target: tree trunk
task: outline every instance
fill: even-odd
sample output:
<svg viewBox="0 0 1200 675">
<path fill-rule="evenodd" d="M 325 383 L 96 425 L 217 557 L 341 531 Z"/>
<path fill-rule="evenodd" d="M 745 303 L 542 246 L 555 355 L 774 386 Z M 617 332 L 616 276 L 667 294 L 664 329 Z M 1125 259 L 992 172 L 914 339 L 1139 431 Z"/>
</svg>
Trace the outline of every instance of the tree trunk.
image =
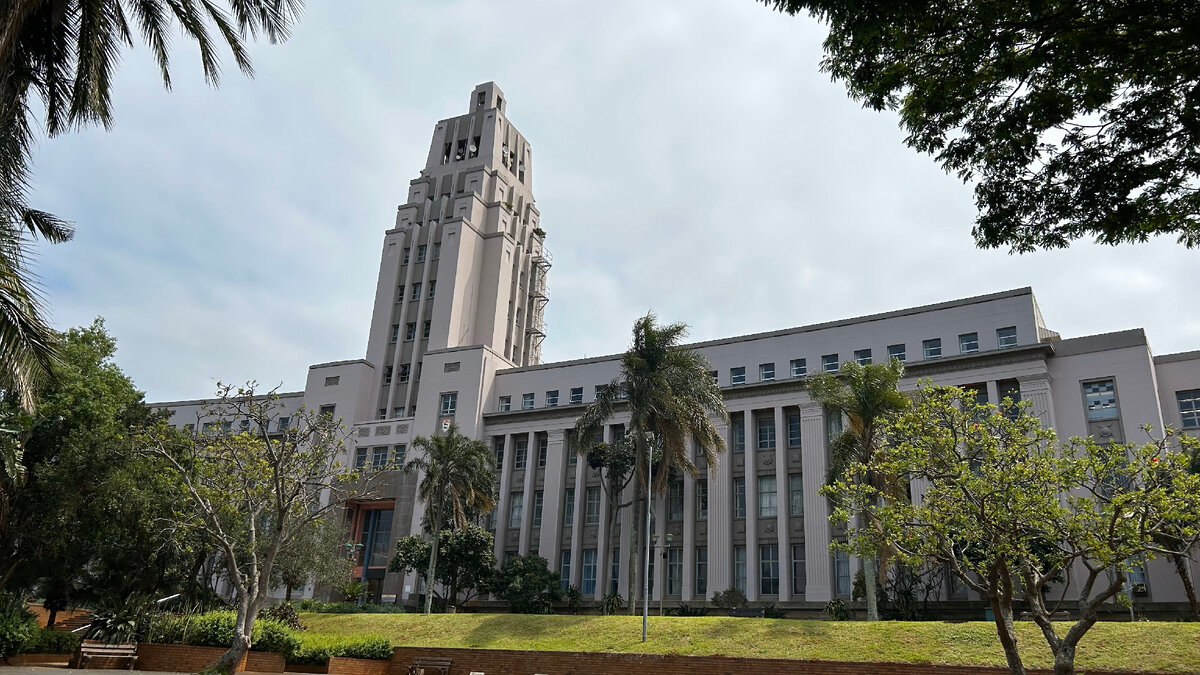
<svg viewBox="0 0 1200 675">
<path fill-rule="evenodd" d="M 867 556 L 862 559 L 866 599 L 867 621 L 879 621 L 878 599 L 876 589 L 877 585 L 875 563 L 875 559 L 871 556 Z"/>
<path fill-rule="evenodd" d="M 644 482 L 639 474 L 635 482 L 634 505 L 631 532 L 629 572 L 628 576 L 629 582 L 628 594 L 629 614 L 633 615 L 637 614 L 637 600 L 641 587 L 642 543 L 643 535 L 640 530 L 645 519 L 645 503 L 637 492 Z"/>
<path fill-rule="evenodd" d="M 292 596 L 293 590 L 291 585 L 286 585 L 285 592 L 285 602 L 290 603 L 292 600 Z"/>
<path fill-rule="evenodd" d="M 1075 645 L 1064 640 L 1055 654 L 1053 675 L 1074 675 L 1075 671 L 1074 662 L 1076 650 Z"/>
<path fill-rule="evenodd" d="M 426 582 L 426 593 L 424 614 L 431 614 L 433 595 L 433 589 L 435 582 L 436 567 L 439 549 L 441 525 L 441 518 L 440 513 L 435 515 L 434 528 L 432 539 L 430 564 L 428 568 Z M 364 558 L 364 565 L 367 563 Z"/>
<path fill-rule="evenodd" d="M 52 628 L 56 620 L 58 609 L 50 609 L 49 611 L 46 627 L 48 629 Z"/>
<path fill-rule="evenodd" d="M 1019 653 L 1013 621 L 1011 600 L 994 595 L 988 599 L 994 615 L 994 619 L 1000 641 L 1005 653 L 1006 661 L 1012 675 L 1025 675 L 1026 671 Z"/>
<path fill-rule="evenodd" d="M 256 611 L 252 611 L 249 601 L 243 600 L 239 605 L 237 617 L 235 623 L 234 637 L 230 648 L 202 672 L 221 673 L 225 675 L 232 675 L 236 670 L 238 665 L 251 647 L 252 629 Z"/>
<path fill-rule="evenodd" d="M 1188 559 L 1181 555 L 1176 554 L 1171 556 L 1174 563 L 1178 575 L 1182 581 L 1192 614 L 1194 618 L 1200 619 L 1200 601 L 1198 601 L 1195 587 L 1188 564 Z"/>
</svg>

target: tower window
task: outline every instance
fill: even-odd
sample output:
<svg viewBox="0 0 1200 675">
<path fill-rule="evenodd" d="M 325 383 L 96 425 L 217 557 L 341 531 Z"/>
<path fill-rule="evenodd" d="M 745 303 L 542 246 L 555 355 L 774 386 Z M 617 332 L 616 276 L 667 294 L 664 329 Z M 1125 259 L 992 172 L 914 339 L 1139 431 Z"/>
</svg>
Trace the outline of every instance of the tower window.
<svg viewBox="0 0 1200 675">
<path fill-rule="evenodd" d="M 486 102 L 486 96 L 485 92 L 480 91 L 477 95 L 477 108 L 483 108 Z"/>
</svg>

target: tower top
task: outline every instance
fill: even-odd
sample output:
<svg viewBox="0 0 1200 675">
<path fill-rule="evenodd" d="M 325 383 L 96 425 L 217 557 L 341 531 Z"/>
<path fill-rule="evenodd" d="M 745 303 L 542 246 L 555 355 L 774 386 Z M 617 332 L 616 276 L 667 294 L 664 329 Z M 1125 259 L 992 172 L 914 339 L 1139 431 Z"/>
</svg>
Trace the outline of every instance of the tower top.
<svg viewBox="0 0 1200 675">
<path fill-rule="evenodd" d="M 504 94 L 502 90 L 493 82 L 490 81 L 476 86 L 472 93 L 469 110 L 476 111 L 493 108 L 497 108 L 502 115 L 506 114 Z"/>
</svg>

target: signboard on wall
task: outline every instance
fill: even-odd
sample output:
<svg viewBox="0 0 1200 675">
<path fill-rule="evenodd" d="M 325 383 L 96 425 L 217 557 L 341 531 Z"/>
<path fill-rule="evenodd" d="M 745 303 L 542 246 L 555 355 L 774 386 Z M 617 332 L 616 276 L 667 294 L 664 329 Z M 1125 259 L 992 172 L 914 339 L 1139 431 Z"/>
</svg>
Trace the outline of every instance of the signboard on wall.
<svg viewBox="0 0 1200 675">
<path fill-rule="evenodd" d="M 452 423 L 452 418 L 442 418 L 441 423 L 441 428 L 443 433 L 448 432 Z"/>
</svg>

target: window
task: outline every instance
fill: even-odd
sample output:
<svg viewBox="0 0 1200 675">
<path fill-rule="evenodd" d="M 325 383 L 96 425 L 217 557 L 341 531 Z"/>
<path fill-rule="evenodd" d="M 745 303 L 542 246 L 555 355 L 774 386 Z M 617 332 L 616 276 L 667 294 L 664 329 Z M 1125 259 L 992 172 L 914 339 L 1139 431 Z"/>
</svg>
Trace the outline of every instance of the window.
<svg viewBox="0 0 1200 675">
<path fill-rule="evenodd" d="M 733 452 L 743 452 L 745 448 L 745 426 L 744 419 L 739 418 L 731 421 L 732 440 L 731 445 Z"/>
<path fill-rule="evenodd" d="M 401 383 L 407 383 L 410 378 L 411 364 L 401 364 L 400 369 L 398 380 Z"/>
<path fill-rule="evenodd" d="M 800 474 L 791 474 L 789 477 L 789 514 L 792 516 L 802 517 L 804 508 L 803 499 L 803 476 Z"/>
<path fill-rule="evenodd" d="M 802 435 L 801 416 L 799 412 L 790 412 L 787 414 L 788 434 L 788 447 L 792 448 L 801 447 L 802 443 Z"/>
<path fill-rule="evenodd" d="M 805 548 L 803 544 L 792 544 L 791 549 L 792 555 L 791 559 L 792 569 L 792 591 L 794 596 L 804 593 L 807 585 L 806 577 L 805 552 Z"/>
<path fill-rule="evenodd" d="M 540 527 L 542 523 L 544 493 L 541 489 L 534 492 L 532 524 L 532 527 Z"/>
<path fill-rule="evenodd" d="M 747 581 L 746 556 L 746 548 L 744 545 L 734 546 L 733 553 L 734 579 L 734 587 L 745 594 Z"/>
<path fill-rule="evenodd" d="M 719 384 L 719 371 L 713 370 L 708 372 L 712 378 L 713 382 Z"/>
<path fill-rule="evenodd" d="M 1119 416 L 1118 406 L 1116 401 L 1114 380 L 1109 379 L 1082 384 L 1087 413 L 1088 421 L 1115 419 Z"/>
<path fill-rule="evenodd" d="M 1185 429 L 1191 429 L 1200 428 L 1200 389 L 1177 391 L 1176 396 L 1181 418 L 1182 427 Z"/>
<path fill-rule="evenodd" d="M 456 411 L 457 394 L 455 391 L 450 393 L 445 393 L 441 395 L 441 410 L 440 414 L 443 416 L 453 416 Z"/>
<path fill-rule="evenodd" d="M 574 509 L 575 495 L 574 488 L 568 488 L 565 490 L 563 520 L 563 525 L 568 527 L 573 525 L 574 519 Z"/>
<path fill-rule="evenodd" d="M 558 397 L 559 395 L 558 390 L 551 390 L 546 392 L 545 399 L 545 407 L 556 407 L 558 404 Z"/>
<path fill-rule="evenodd" d="M 434 260 L 438 260 L 440 256 L 440 249 L 441 245 L 440 242 L 435 242 L 433 245 L 432 256 L 430 257 Z"/>
<path fill-rule="evenodd" d="M 505 449 L 505 436 L 494 436 L 495 469 L 498 474 L 502 472 Z"/>
<path fill-rule="evenodd" d="M 511 396 L 500 396 L 498 403 L 498 412 L 506 412 L 511 410 Z"/>
<path fill-rule="evenodd" d="M 1127 581 L 1133 593 L 1139 594 L 1143 594 L 1147 592 L 1147 577 L 1143 560 L 1139 557 L 1126 559 L 1125 563 L 1130 567 L 1127 573 Z"/>
<path fill-rule="evenodd" d="M 585 595 L 595 595 L 597 567 L 597 549 L 583 549 L 581 558 L 582 564 L 581 569 L 582 577 L 580 590 Z"/>
<path fill-rule="evenodd" d="M 427 245 L 422 244 L 418 246 L 416 262 L 419 263 L 425 262 L 426 258 L 427 250 Z"/>
<path fill-rule="evenodd" d="M 537 464 L 538 468 L 545 468 L 547 460 L 548 444 L 548 434 L 540 434 L 537 436 L 538 452 L 538 457 Z"/>
<path fill-rule="evenodd" d="M 290 426 L 290 417 L 286 416 L 281 416 L 278 420 L 278 430 L 281 432 L 286 431 Z"/>
<path fill-rule="evenodd" d="M 839 369 L 839 359 L 838 354 L 831 354 L 822 356 L 822 367 L 824 372 L 831 373 L 836 373 Z"/>
<path fill-rule="evenodd" d="M 958 335 L 960 354 L 968 354 L 978 352 L 979 348 L 978 333 L 968 333 Z"/>
<path fill-rule="evenodd" d="M 394 343 L 398 340 L 399 332 L 399 324 L 393 324 L 391 330 L 390 338 L 390 342 Z"/>
<path fill-rule="evenodd" d="M 580 387 L 570 389 L 570 395 L 569 404 L 581 404 L 583 401 L 583 389 L 584 388 Z"/>
<path fill-rule="evenodd" d="M 410 301 L 416 301 L 420 299 L 421 295 L 421 283 L 420 282 L 412 284 L 412 291 L 410 297 Z"/>
<path fill-rule="evenodd" d="M 586 489 L 585 498 L 585 525 L 598 525 L 600 521 L 600 506 L 601 496 L 599 487 L 590 487 Z"/>
<path fill-rule="evenodd" d="M 757 447 L 758 450 L 774 450 L 776 437 L 775 420 L 772 414 L 756 417 Z"/>
<path fill-rule="evenodd" d="M 695 511 L 697 519 L 706 519 L 708 514 L 708 483 L 703 477 L 695 481 Z"/>
<path fill-rule="evenodd" d="M 827 408 L 825 416 L 827 442 L 831 443 L 843 432 L 843 422 L 841 412 L 835 409 L 831 409 Z"/>
<path fill-rule="evenodd" d="M 239 421 L 239 430 L 241 433 L 245 433 L 249 431 L 250 425 L 250 421 L 245 419 Z"/>
<path fill-rule="evenodd" d="M 422 335 L 422 340 L 428 340 L 430 336 L 431 328 L 431 320 L 426 320 L 423 322 Z"/>
<path fill-rule="evenodd" d="M 386 385 L 391 384 L 392 380 L 393 372 L 393 367 L 389 365 L 385 367 L 384 375 L 384 379 L 383 383 Z"/>
<path fill-rule="evenodd" d="M 372 467 L 378 469 L 387 465 L 389 452 L 389 448 L 386 446 L 372 447 Z"/>
<path fill-rule="evenodd" d="M 410 260 L 410 247 L 405 247 L 403 250 L 403 255 L 402 264 L 408 264 Z"/>
<path fill-rule="evenodd" d="M 410 341 L 414 340 L 416 335 L 416 322 L 408 322 L 406 325 L 405 340 Z"/>
<path fill-rule="evenodd" d="M 527 465 L 528 445 L 528 441 L 526 437 L 522 435 L 515 439 L 513 470 L 525 469 Z"/>
<path fill-rule="evenodd" d="M 708 570 L 707 555 L 707 546 L 697 546 L 695 549 L 695 594 L 703 597 L 707 591 L 707 574 Z"/>
<path fill-rule="evenodd" d="M 862 349 L 854 351 L 854 355 L 855 361 L 860 365 L 866 365 L 872 363 L 872 353 L 871 349 Z"/>
<path fill-rule="evenodd" d="M 403 444 L 398 444 L 393 447 L 393 459 L 397 466 L 401 466 L 405 463 L 406 453 L 406 446 Z"/>
<path fill-rule="evenodd" d="M 746 489 L 744 477 L 734 477 L 733 482 L 733 518 L 746 518 Z"/>
<path fill-rule="evenodd" d="M 340 381 L 340 376 L 330 376 L 325 378 L 325 386 L 335 386 L 339 385 Z M 392 339 L 395 341 L 395 338 Z"/>
<path fill-rule="evenodd" d="M 357 471 L 365 467 L 368 455 L 368 448 L 356 448 L 354 466 Z"/>
<path fill-rule="evenodd" d="M 1000 328 L 996 330 L 998 348 L 1004 349 L 1018 346 L 1017 332 L 1016 327 L 1011 327 Z"/>
<path fill-rule="evenodd" d="M 758 479 L 758 510 L 760 518 L 766 518 L 777 517 L 778 513 L 777 498 L 777 485 L 775 476 L 760 476 Z"/>
<path fill-rule="evenodd" d="M 666 588 L 666 595 L 681 595 L 682 589 L 682 575 L 683 569 L 682 549 L 676 547 L 667 549 Z"/>
<path fill-rule="evenodd" d="M 738 385 L 745 384 L 745 367 L 735 367 L 730 369 L 730 381 L 731 385 Z"/>
<path fill-rule="evenodd" d="M 771 381 L 775 379 L 775 364 L 772 363 L 759 364 L 759 381 Z"/>
<path fill-rule="evenodd" d="M 611 558 L 609 593 L 615 593 L 618 589 L 619 585 L 620 565 L 620 560 L 621 556 L 619 547 L 611 549 Z"/>
<path fill-rule="evenodd" d="M 760 593 L 766 595 L 777 595 L 779 591 L 779 551 L 777 545 L 764 545 L 759 547 L 760 577 Z"/>
<path fill-rule="evenodd" d="M 669 481 L 667 499 L 667 513 L 669 521 L 682 521 L 684 513 L 684 487 L 682 481 L 678 480 Z"/>
<path fill-rule="evenodd" d="M 321 405 L 319 408 L 319 415 L 323 417 L 326 416 L 332 417 L 335 414 L 336 406 L 335 404 L 330 404 L 326 405 Z"/>
<path fill-rule="evenodd" d="M 386 408 L 378 409 L 377 418 L 379 420 L 383 420 L 387 418 L 387 413 Z"/>
<path fill-rule="evenodd" d="M 402 285 L 398 286 L 397 298 L 396 302 L 400 303 L 404 301 L 405 295 L 405 291 L 404 293 L 405 287 Z"/>
<path fill-rule="evenodd" d="M 578 451 L 573 430 L 568 430 L 566 434 L 566 449 L 568 460 L 568 466 L 575 466 L 578 459 Z"/>
<path fill-rule="evenodd" d="M 807 372 L 807 368 L 806 359 L 801 358 L 799 359 L 792 359 L 790 363 L 791 377 L 799 377 L 806 376 Z"/>
<path fill-rule="evenodd" d="M 568 589 L 570 585 L 571 565 L 571 550 L 562 550 L 560 553 L 560 567 L 561 587 L 564 591 Z"/>
<path fill-rule="evenodd" d="M 509 512 L 508 527 L 512 529 L 520 529 L 523 515 L 523 491 L 516 491 L 511 493 L 510 497 Z"/>
<path fill-rule="evenodd" d="M 392 412 L 392 417 L 393 419 L 402 417 L 404 409 L 403 407 L 393 407 Z"/>
<path fill-rule="evenodd" d="M 848 597 L 851 591 L 849 562 L 848 555 L 845 551 L 837 551 L 834 555 L 835 589 L 835 596 L 842 597 Z"/>
<path fill-rule="evenodd" d="M 997 382 L 999 400 L 998 404 L 1003 409 L 1003 413 L 1011 419 L 1016 419 L 1019 415 L 1021 410 L 1018 404 L 1021 402 L 1020 383 L 1014 379 L 1008 380 L 1001 380 Z M 1006 404 L 1006 400 L 1011 403 Z"/>
<path fill-rule="evenodd" d="M 534 405 L 534 393 L 526 393 L 522 395 L 522 409 L 526 410 L 533 409 Z"/>
<path fill-rule="evenodd" d="M 887 346 L 888 355 L 889 359 L 895 358 L 902 363 L 906 361 L 906 344 L 896 344 Z"/>
<path fill-rule="evenodd" d="M 427 297 L 429 300 L 435 298 L 437 281 L 432 279 L 429 283 L 429 287 Z"/>
<path fill-rule="evenodd" d="M 929 359 L 938 358 L 942 355 L 940 338 L 926 339 L 922 342 L 923 352 L 923 359 Z"/>
</svg>

